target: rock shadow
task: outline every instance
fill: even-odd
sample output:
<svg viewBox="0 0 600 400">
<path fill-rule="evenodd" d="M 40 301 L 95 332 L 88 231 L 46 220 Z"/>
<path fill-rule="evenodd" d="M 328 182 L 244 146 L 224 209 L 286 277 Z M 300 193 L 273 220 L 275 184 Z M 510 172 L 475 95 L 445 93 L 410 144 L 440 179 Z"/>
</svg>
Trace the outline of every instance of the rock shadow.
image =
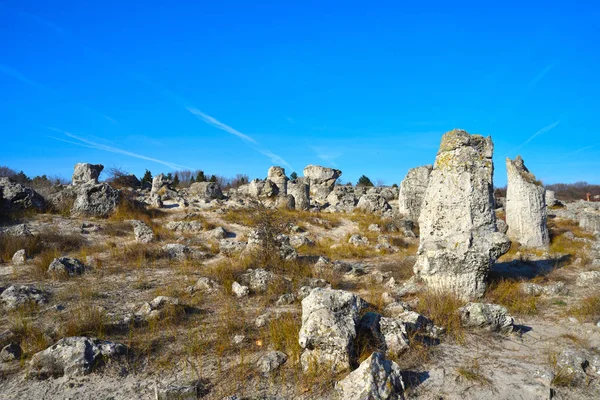
<svg viewBox="0 0 600 400">
<path fill-rule="evenodd" d="M 555 269 L 559 268 L 571 259 L 571 255 L 565 255 L 559 258 L 532 261 L 520 260 L 513 260 L 509 262 L 503 262 L 497 263 L 491 268 L 489 278 L 491 282 L 503 279 L 522 279 L 527 280 L 546 275 Z"/>
</svg>

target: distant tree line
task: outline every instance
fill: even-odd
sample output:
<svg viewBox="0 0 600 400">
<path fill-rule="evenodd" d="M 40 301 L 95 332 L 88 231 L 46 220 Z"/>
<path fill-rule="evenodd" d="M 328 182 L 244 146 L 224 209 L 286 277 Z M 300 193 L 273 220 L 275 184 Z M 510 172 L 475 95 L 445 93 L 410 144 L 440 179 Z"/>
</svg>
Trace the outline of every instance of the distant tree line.
<svg viewBox="0 0 600 400">
<path fill-rule="evenodd" d="M 69 180 L 56 176 L 39 175 L 32 178 L 28 176 L 22 171 L 18 172 L 6 166 L 0 166 L 0 177 L 8 177 L 12 181 L 37 190 L 52 187 L 50 186 L 70 183 Z"/>
<path fill-rule="evenodd" d="M 587 192 L 591 194 L 591 196 L 600 195 L 600 185 L 594 185 L 584 181 L 580 181 L 570 184 L 565 184 L 561 183 L 548 185 L 545 186 L 546 190 L 551 190 L 555 192 L 555 197 L 560 200 L 565 201 L 570 201 L 582 199 L 586 199 Z"/>
</svg>

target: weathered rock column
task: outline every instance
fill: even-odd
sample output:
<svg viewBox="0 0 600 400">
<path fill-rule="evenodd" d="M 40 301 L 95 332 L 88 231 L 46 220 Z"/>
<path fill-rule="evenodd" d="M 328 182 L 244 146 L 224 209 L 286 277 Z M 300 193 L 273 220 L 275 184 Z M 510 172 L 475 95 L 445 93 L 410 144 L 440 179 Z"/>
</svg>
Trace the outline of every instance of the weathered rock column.
<svg viewBox="0 0 600 400">
<path fill-rule="evenodd" d="M 308 210 L 310 206 L 310 200 L 308 178 L 302 177 L 287 182 L 287 192 L 293 196 L 295 201 L 295 209 L 300 210 Z"/>
<path fill-rule="evenodd" d="M 309 165 L 303 171 L 304 175 L 309 181 L 311 200 L 317 203 L 322 204 L 326 203 L 327 196 L 332 192 L 335 185 L 336 180 L 342 175 L 342 171 L 335 169 L 319 166 Z"/>
<path fill-rule="evenodd" d="M 493 144 L 490 137 L 485 138 L 479 135 L 470 135 L 465 131 L 456 129 L 444 134 L 429 181 L 425 195 L 419 220 L 420 228 L 420 243 L 417 261 L 413 270 L 430 288 L 452 291 L 464 299 L 483 296 L 486 286 L 485 282 L 490 268 L 497 258 L 510 249 L 510 241 L 504 234 L 497 232 L 495 214 L 493 208 L 493 164 L 492 160 Z"/>
<path fill-rule="evenodd" d="M 98 179 L 100 174 L 104 168 L 104 166 L 100 164 L 78 163 L 74 165 L 74 172 L 72 178 L 72 184 L 76 185 L 89 183 L 98 184 Z"/>
<path fill-rule="evenodd" d="M 399 196 L 399 213 L 405 215 L 414 221 L 418 221 L 424 196 L 429 182 L 429 178 L 433 167 L 432 165 L 428 165 L 424 166 L 418 167 L 409 170 L 405 178 L 400 185 Z"/>
<path fill-rule="evenodd" d="M 523 245 L 530 247 L 540 247 L 547 246 L 550 242 L 547 224 L 547 212 L 544 187 L 537 181 L 535 177 L 525 166 L 521 157 L 517 156 L 514 161 L 506 159 L 508 182 L 506 201 L 506 220 L 508 227 L 507 236 Z"/>
<path fill-rule="evenodd" d="M 282 167 L 276 166 L 269 167 L 267 179 L 276 185 L 278 189 L 278 196 L 283 197 L 287 196 L 287 183 L 289 179 L 285 174 L 285 170 Z"/>
</svg>

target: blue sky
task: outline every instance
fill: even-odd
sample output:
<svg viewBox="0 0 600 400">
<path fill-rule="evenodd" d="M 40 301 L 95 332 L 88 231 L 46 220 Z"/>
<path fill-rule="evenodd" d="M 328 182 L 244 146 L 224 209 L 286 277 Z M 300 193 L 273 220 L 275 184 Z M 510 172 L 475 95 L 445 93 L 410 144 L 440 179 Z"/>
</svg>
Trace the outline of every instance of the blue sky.
<svg viewBox="0 0 600 400">
<path fill-rule="evenodd" d="M 355 182 L 361 174 L 390 183 L 400 183 L 409 168 L 433 162 L 442 133 L 456 127 L 492 137 L 495 143 L 496 185 L 506 184 L 504 157 L 521 154 L 531 171 L 546 183 L 579 181 L 600 183 L 600 77 L 600 6 L 587 2 L 503 2 L 493 5 L 482 2 L 395 2 L 261 1 L 96 2 L 0 1 L 0 163 L 31 175 L 44 174 L 70 176 L 75 162 L 103 163 L 141 175 L 146 168 L 155 173 L 187 168 L 228 176 L 240 173 L 264 179 L 269 166 L 278 164 L 300 173 L 310 163 L 342 169 L 342 180 Z"/>
</svg>

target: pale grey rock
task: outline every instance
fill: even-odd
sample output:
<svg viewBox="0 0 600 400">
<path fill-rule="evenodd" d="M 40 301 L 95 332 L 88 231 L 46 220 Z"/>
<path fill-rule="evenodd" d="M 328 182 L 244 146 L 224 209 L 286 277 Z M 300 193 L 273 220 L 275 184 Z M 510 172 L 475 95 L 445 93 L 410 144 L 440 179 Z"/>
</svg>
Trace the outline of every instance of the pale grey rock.
<svg viewBox="0 0 600 400">
<path fill-rule="evenodd" d="M 27 258 L 25 249 L 21 249 L 14 253 L 13 257 L 12 258 L 12 264 L 15 265 L 24 265 L 26 262 Z"/>
<path fill-rule="evenodd" d="M 508 313 L 507 309 L 504 307 L 496 304 L 476 303 L 469 303 L 459 309 L 462 325 L 466 327 L 478 328 L 494 332 L 509 333 L 513 331 L 514 320 Z"/>
<path fill-rule="evenodd" d="M 243 343 L 246 339 L 246 336 L 242 334 L 237 334 L 235 335 L 234 335 L 231 341 L 233 345 L 239 345 Z"/>
<path fill-rule="evenodd" d="M 547 211 L 545 199 L 545 189 L 535 177 L 526 167 L 521 157 L 517 156 L 514 161 L 507 158 L 506 163 L 508 182 L 506 200 L 506 222 L 508 226 L 507 235 L 512 239 L 527 247 L 543 247 L 549 245 L 550 239 L 547 224 Z"/>
<path fill-rule="evenodd" d="M 138 220 L 130 220 L 131 225 L 132 224 L 136 241 L 140 243 L 149 243 L 153 241 L 155 237 L 153 231 L 145 222 Z"/>
<path fill-rule="evenodd" d="M 266 376 L 270 375 L 283 365 L 287 361 L 288 357 L 286 354 L 280 351 L 270 351 L 261 357 L 257 362 L 257 368 L 261 374 Z"/>
<path fill-rule="evenodd" d="M 221 240 L 219 239 L 224 239 L 227 237 L 228 233 L 223 227 L 216 227 L 208 232 L 209 236 L 215 239 Z"/>
<path fill-rule="evenodd" d="M 314 246 L 315 242 L 306 236 L 304 235 L 295 235 L 290 237 L 289 244 L 295 248 L 297 249 L 298 248 L 304 246 Z"/>
<path fill-rule="evenodd" d="M 354 234 L 349 238 L 348 243 L 352 244 L 357 247 L 366 246 L 368 246 L 369 242 L 368 238 L 365 237 L 358 234 Z"/>
<path fill-rule="evenodd" d="M 302 370 L 307 371 L 316 366 L 338 372 L 351 368 L 351 360 L 354 355 L 354 341 L 356 337 L 356 324 L 359 319 L 360 310 L 366 306 L 366 302 L 354 294 L 340 290 L 318 288 L 312 290 L 309 296 L 302 300 L 302 324 L 299 334 L 299 344 L 304 350 L 301 357 Z"/>
<path fill-rule="evenodd" d="M 173 259 L 180 261 L 184 261 L 190 259 L 201 259 L 206 257 L 206 253 L 204 253 L 188 246 L 178 243 L 171 243 L 163 246 L 162 250 L 167 257 Z"/>
<path fill-rule="evenodd" d="M 154 177 L 152 182 L 151 195 L 155 195 L 156 194 L 161 195 L 165 192 L 172 191 L 171 187 L 172 181 L 168 179 L 165 175 L 161 173 L 155 176 Z"/>
<path fill-rule="evenodd" d="M 196 182 L 192 183 L 188 189 L 188 192 L 192 195 L 198 196 L 201 199 L 209 202 L 213 200 L 220 199 L 218 200 L 225 198 L 218 184 L 214 182 Z"/>
<path fill-rule="evenodd" d="M 579 383 L 585 382 L 587 376 L 586 371 L 589 365 L 589 361 L 587 359 L 587 355 L 582 351 L 571 348 L 568 348 L 561 351 L 556 358 L 556 368 L 564 373 L 572 374 L 573 379 Z"/>
<path fill-rule="evenodd" d="M 23 353 L 20 345 L 15 343 L 11 343 L 2 348 L 0 352 L 0 360 L 3 362 L 8 362 L 21 359 Z"/>
<path fill-rule="evenodd" d="M 335 169 L 312 165 L 308 165 L 303 171 L 304 177 L 308 178 L 310 188 L 311 202 L 313 201 L 319 204 L 325 204 L 327 201 L 327 197 L 332 191 L 335 185 L 336 180 L 342 175 L 341 171 Z"/>
<path fill-rule="evenodd" d="M 241 284 L 247 286 L 252 292 L 259 293 L 263 293 L 267 291 L 270 284 L 274 281 L 275 277 L 271 272 L 264 269 L 258 268 L 260 269 L 249 269 L 243 274 L 239 278 Z"/>
<path fill-rule="evenodd" d="M 287 196 L 287 188 L 288 178 L 285 173 L 285 169 L 281 167 L 277 166 L 273 166 L 269 168 L 268 173 L 267 179 L 277 186 L 278 191 L 278 195 L 283 197 Z"/>
<path fill-rule="evenodd" d="M 295 199 L 293 195 L 289 194 L 288 195 L 280 196 L 277 197 L 275 204 L 277 208 L 281 208 L 290 210 L 294 210 L 295 208 Z"/>
<path fill-rule="evenodd" d="M 127 354 L 128 349 L 125 345 L 101 340 L 95 338 L 81 337 L 68 337 L 60 340 L 50 347 L 33 355 L 29 364 L 29 375 L 41 379 L 49 377 L 68 376 L 79 376 L 88 374 L 107 360 L 116 358 Z"/>
<path fill-rule="evenodd" d="M 579 226 L 582 228 L 594 233 L 600 232 L 600 213 L 588 212 L 583 212 L 579 218 Z"/>
<path fill-rule="evenodd" d="M 377 224 L 371 224 L 368 226 L 368 230 L 372 232 L 381 232 L 381 227 Z"/>
<path fill-rule="evenodd" d="M 206 277 L 200 277 L 196 283 L 193 287 L 195 291 L 202 291 L 211 292 L 219 290 L 222 286 L 217 282 L 210 278 Z"/>
<path fill-rule="evenodd" d="M 79 260 L 74 258 L 68 257 L 62 257 L 56 258 L 50 263 L 47 272 L 51 274 L 58 274 L 67 276 L 71 276 L 80 275 L 84 273 L 86 269 L 85 265 Z"/>
<path fill-rule="evenodd" d="M 78 163 L 74 165 L 74 172 L 72 178 L 72 185 L 88 184 L 86 183 L 98 184 L 98 179 L 101 173 L 104 168 L 104 166 L 100 164 Z"/>
<path fill-rule="evenodd" d="M 76 216 L 107 217 L 114 211 L 118 204 L 120 199 L 120 191 L 111 187 L 108 183 L 95 184 L 91 183 L 85 183 L 73 187 L 75 198 L 71 210 L 71 214 Z"/>
<path fill-rule="evenodd" d="M 207 394 L 210 391 L 202 381 L 197 381 L 185 385 L 175 384 L 171 384 L 165 387 L 156 389 L 156 400 L 195 400 Z"/>
<path fill-rule="evenodd" d="M 264 180 L 254 179 L 247 184 L 239 186 L 237 190 L 237 194 L 244 196 L 250 197 L 256 199 L 263 199 L 263 200 L 275 198 L 278 195 L 279 191 L 278 187 L 272 182 L 269 180 Z"/>
<path fill-rule="evenodd" d="M 471 135 L 462 130 L 453 130 L 443 136 L 425 195 L 419 220 L 420 230 L 420 243 L 417 262 L 414 267 L 415 275 L 433 289 L 452 291 L 465 299 L 482 296 L 485 290 L 488 273 L 495 260 L 510 249 L 510 241 L 504 234 L 497 232 L 495 215 L 493 207 L 493 164 L 492 160 L 493 146 L 491 139 L 476 135 Z"/>
<path fill-rule="evenodd" d="M 398 197 L 396 193 L 390 188 L 386 187 L 381 187 L 383 188 L 380 188 L 379 194 L 387 201 L 389 202 L 394 200 Z"/>
<path fill-rule="evenodd" d="M 161 196 L 158 194 L 151 194 L 149 198 L 149 204 L 154 207 L 157 208 L 162 208 L 164 204 L 163 204 Z"/>
<path fill-rule="evenodd" d="M 46 292 L 31 286 L 21 285 L 11 285 L 0 294 L 0 302 L 8 309 L 14 309 L 29 303 L 42 304 L 47 303 L 48 297 L 48 293 Z"/>
<path fill-rule="evenodd" d="M 576 285 L 579 286 L 592 286 L 596 285 L 600 283 L 600 271 L 588 271 L 584 272 L 580 272 L 578 276 L 576 281 Z"/>
<path fill-rule="evenodd" d="M 556 206 L 562 204 L 556 199 L 555 195 L 555 193 L 554 191 L 546 190 L 545 193 L 545 199 L 546 205 L 547 207 L 551 207 Z"/>
<path fill-rule="evenodd" d="M 508 226 L 506 222 L 502 219 L 497 219 L 496 224 L 498 232 L 505 234 L 506 234 L 508 230 Z"/>
<path fill-rule="evenodd" d="M 39 211 L 44 211 L 47 205 L 45 199 L 38 193 L 34 190 L 18 183 L 12 182 L 8 177 L 0 177 L 0 214 L 5 213 L 7 215 L 15 211 L 35 209 Z"/>
<path fill-rule="evenodd" d="M 221 253 L 229 256 L 241 253 L 247 246 L 247 242 L 241 242 L 230 239 L 222 239 L 219 243 L 219 249 Z"/>
<path fill-rule="evenodd" d="M 387 352 L 398 355 L 405 351 L 410 346 L 409 335 L 410 331 L 407 328 L 407 324 L 401 320 L 395 318 L 381 317 L 379 322 L 381 335 L 383 335 L 386 346 Z"/>
<path fill-rule="evenodd" d="M 244 286 L 239 284 L 238 282 L 234 281 L 232 284 L 232 292 L 239 298 L 243 297 L 248 296 L 249 292 L 250 291 L 248 286 Z"/>
<path fill-rule="evenodd" d="M 424 165 L 426 166 L 417 167 L 409 170 L 406 176 L 400 185 L 399 196 L 399 213 L 405 215 L 414 221 L 418 221 L 421 212 L 421 208 L 429 181 L 429 179 L 433 166 L 431 165 Z"/>
<path fill-rule="evenodd" d="M 362 196 L 361 196 L 355 208 L 364 212 L 379 214 L 383 215 L 387 215 L 391 213 L 392 209 L 391 207 L 384 197 L 379 194 L 375 193 L 368 193 Z"/>
<path fill-rule="evenodd" d="M 18 237 L 24 237 L 33 236 L 32 232 L 31 232 L 26 224 L 17 224 L 0 230 L 0 232 L 4 235 Z"/>
<path fill-rule="evenodd" d="M 401 374 L 400 368 L 394 361 L 386 360 L 384 354 L 375 352 L 371 356 L 361 363 L 359 367 L 346 376 L 343 380 L 337 382 L 335 389 L 337 399 L 344 400 L 397 400 L 404 399 L 404 385 Z"/>
<path fill-rule="evenodd" d="M 310 195 L 309 178 L 300 177 L 298 179 L 287 181 L 287 194 L 294 196 L 294 204 L 296 210 L 308 210 L 310 207 Z"/>
<path fill-rule="evenodd" d="M 535 283 L 525 282 L 521 284 L 521 290 L 525 293 L 529 295 L 539 296 L 540 295 L 552 296 L 565 295 L 569 293 L 569 291 L 564 282 L 557 282 L 552 284 L 546 285 L 535 284 Z"/>
<path fill-rule="evenodd" d="M 196 220 L 187 221 L 173 221 L 166 223 L 164 227 L 177 233 L 201 233 L 204 229 L 204 222 Z"/>
<path fill-rule="evenodd" d="M 139 308 L 135 314 L 138 317 L 143 320 L 148 320 L 152 319 L 161 318 L 165 316 L 170 308 L 179 307 L 181 302 L 176 298 L 165 296 L 158 296 L 150 302 L 145 303 L 141 306 Z"/>
<path fill-rule="evenodd" d="M 352 212 L 355 208 L 358 202 L 358 200 L 356 196 L 354 187 L 350 186 L 335 186 L 329 194 L 326 199 L 326 200 L 335 211 Z"/>
</svg>

